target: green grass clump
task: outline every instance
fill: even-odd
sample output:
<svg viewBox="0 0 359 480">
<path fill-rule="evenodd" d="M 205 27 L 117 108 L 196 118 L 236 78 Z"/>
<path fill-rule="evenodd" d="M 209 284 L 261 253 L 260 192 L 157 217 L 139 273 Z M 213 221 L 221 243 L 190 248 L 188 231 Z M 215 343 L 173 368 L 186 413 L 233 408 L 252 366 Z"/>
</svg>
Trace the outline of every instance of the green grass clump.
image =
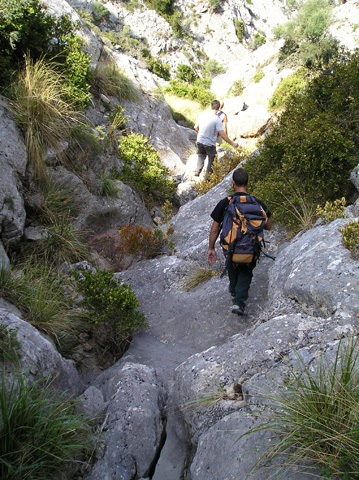
<svg viewBox="0 0 359 480">
<path fill-rule="evenodd" d="M 305 465 L 316 470 L 321 470 L 328 478 L 359 479 L 359 431 L 358 427 L 359 409 L 359 401 L 358 340 L 352 338 L 340 342 L 332 365 L 322 359 L 319 362 L 315 373 L 299 358 L 301 366 L 300 371 L 293 371 L 280 394 L 264 397 L 270 400 L 272 409 L 269 421 L 252 431 L 268 429 L 272 432 L 276 441 L 271 449 L 264 455 L 260 462 L 280 457 L 283 471 L 290 466 Z"/>
<path fill-rule="evenodd" d="M 89 254 L 85 244 L 81 238 L 81 234 L 73 225 L 71 219 L 68 215 L 64 214 L 54 220 L 44 228 L 44 234 L 43 238 L 36 242 L 31 249 L 29 245 L 29 250 L 36 259 L 48 265 L 58 267 L 65 262 L 70 263 L 74 263 L 88 258 Z"/>
<path fill-rule="evenodd" d="M 64 78 L 60 76 L 54 67 L 41 60 L 34 62 L 27 57 L 25 61 L 25 66 L 16 79 L 12 88 L 10 106 L 14 114 L 16 122 L 23 132 L 28 159 L 30 165 L 36 178 L 43 180 L 46 176 L 45 156 L 47 148 L 57 150 L 63 142 L 71 138 L 71 128 L 74 122 L 78 122 L 78 110 L 66 99 L 67 93 L 64 83 Z"/>
<path fill-rule="evenodd" d="M 16 337 L 16 331 L 10 330 L 8 326 L 3 323 L 0 323 L 0 360 L 7 361 L 13 363 L 17 362 L 19 358 L 19 354 L 18 350 L 20 345 Z"/>
<path fill-rule="evenodd" d="M 140 95 L 139 91 L 135 85 L 117 65 L 114 61 L 109 60 L 109 61 L 98 63 L 98 64 L 93 72 L 92 87 L 94 94 L 98 96 L 102 93 L 108 96 L 115 96 L 120 102 L 124 100 L 135 101 L 139 99 Z"/>
<path fill-rule="evenodd" d="M 199 268 L 199 269 L 192 273 L 192 275 L 187 279 L 185 287 L 187 291 L 191 291 L 199 285 L 207 281 L 214 276 L 218 276 L 220 274 L 219 273 L 212 269 L 206 268 Z"/>
<path fill-rule="evenodd" d="M 0 270 L 0 295 L 14 305 L 22 312 L 23 318 L 37 328 L 50 334 L 55 340 L 61 338 L 64 333 L 72 331 L 72 324 L 68 315 L 68 308 L 64 294 L 63 285 L 63 281 L 60 275 L 44 264 L 36 264 L 32 263 L 30 258 L 25 264 L 19 265 L 8 271 Z"/>
<path fill-rule="evenodd" d="M 30 383 L 21 375 L 8 386 L 3 374 L 0 390 L 0 477 L 4 480 L 47 480 L 66 468 L 66 464 L 81 459 L 85 450 L 89 448 L 89 434 L 83 417 L 75 413 L 74 403 L 53 392 L 48 385 L 42 385 L 37 381 Z"/>
</svg>

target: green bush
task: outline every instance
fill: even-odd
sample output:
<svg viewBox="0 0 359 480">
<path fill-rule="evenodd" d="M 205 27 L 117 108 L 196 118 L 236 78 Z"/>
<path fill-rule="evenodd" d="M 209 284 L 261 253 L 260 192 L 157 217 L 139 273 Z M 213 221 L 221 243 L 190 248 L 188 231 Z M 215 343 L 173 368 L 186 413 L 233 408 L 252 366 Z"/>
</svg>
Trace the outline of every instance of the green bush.
<svg viewBox="0 0 359 480">
<path fill-rule="evenodd" d="M 9 386 L 3 374 L 0 390 L 0 415 L 1 419 L 0 428 L 0 477 L 5 480 L 47 480 L 63 470 L 66 463 L 79 461 L 90 444 L 89 430 L 83 417 L 75 412 L 75 407 L 74 403 L 51 390 L 50 385 L 43 385 L 38 381 L 30 382 L 20 375 Z"/>
<path fill-rule="evenodd" d="M 212 13 L 218 13 L 221 9 L 221 0 L 209 0 L 208 2 L 209 8 Z"/>
<path fill-rule="evenodd" d="M 123 353 L 130 339 L 132 333 L 139 328 L 148 326 L 144 314 L 139 311 L 139 303 L 134 292 L 129 285 L 114 277 L 112 273 L 104 270 L 99 270 L 96 272 L 88 271 L 84 271 L 80 274 L 74 272 L 74 276 L 78 281 L 78 291 L 82 294 L 83 298 L 81 304 L 85 308 L 81 317 L 96 328 L 104 326 L 106 330 L 106 335 L 109 343 L 107 346 L 116 358 Z"/>
<path fill-rule="evenodd" d="M 186 98 L 192 100 L 198 101 L 202 106 L 207 107 L 215 98 L 214 94 L 205 88 L 197 85 L 190 85 L 187 83 L 177 80 L 171 80 L 170 85 L 164 88 L 164 93 L 168 93 L 173 94 L 179 97 Z"/>
<path fill-rule="evenodd" d="M 313 206 L 334 200 L 341 196 L 348 197 L 352 188 L 349 178 L 350 172 L 357 163 L 359 145 L 357 140 L 358 124 L 357 110 L 359 106 L 359 78 L 357 74 L 359 64 L 358 57 L 354 55 L 332 65 L 331 72 L 326 72 L 313 79 L 303 94 L 292 98 L 277 123 L 263 141 L 259 156 L 248 159 L 246 167 L 250 176 L 253 192 L 273 207 L 274 218 L 292 228 L 297 225 L 299 220 L 288 214 L 288 199 L 292 199 L 292 204 L 297 205 L 298 185 L 300 185 L 301 199 L 306 204 Z"/>
<path fill-rule="evenodd" d="M 309 65 L 317 63 L 320 58 L 325 59 L 325 58 L 333 47 L 335 49 L 336 42 L 328 36 L 328 28 L 330 24 L 332 16 L 332 2 L 329 0 L 306 0 L 299 8 L 294 18 L 288 22 L 274 29 L 274 33 L 277 38 L 283 38 L 285 43 L 281 50 L 280 60 L 283 61 L 289 56 L 300 50 L 301 63 Z"/>
<path fill-rule="evenodd" d="M 108 9 L 99 1 L 96 0 L 92 2 L 92 14 L 94 21 L 95 24 L 97 25 L 101 24 L 102 21 L 109 20 L 110 16 L 110 13 Z"/>
<path fill-rule="evenodd" d="M 338 218 L 346 218 L 345 208 L 346 206 L 346 200 L 343 196 L 341 199 L 337 199 L 331 202 L 327 201 L 323 207 L 318 206 L 316 212 L 317 216 L 324 220 L 325 224 L 331 222 Z"/>
<path fill-rule="evenodd" d="M 169 64 L 162 63 L 160 60 L 153 58 L 148 50 L 149 49 L 142 49 L 142 56 L 144 57 L 147 67 L 151 72 L 168 81 L 171 77 Z"/>
<path fill-rule="evenodd" d="M 65 37 L 66 45 L 63 52 L 63 68 L 61 69 L 65 78 L 64 84 L 68 99 L 75 105 L 83 109 L 89 105 L 91 100 L 90 89 L 91 76 L 90 67 L 90 55 L 81 50 L 84 42 L 79 36 Z"/>
<path fill-rule="evenodd" d="M 259 83 L 262 78 L 264 78 L 265 74 L 262 70 L 256 72 L 253 78 L 254 83 Z"/>
<path fill-rule="evenodd" d="M 183 64 L 179 64 L 177 67 L 176 75 L 176 79 L 180 81 L 182 81 L 186 83 L 191 84 L 198 78 L 198 76 L 190 66 Z"/>
<path fill-rule="evenodd" d="M 347 223 L 341 228 L 340 227 L 340 232 L 342 236 L 342 240 L 344 245 L 351 253 L 354 259 L 357 260 L 359 259 L 359 222 L 355 220 Z"/>
<path fill-rule="evenodd" d="M 264 34 L 257 32 L 256 32 L 253 38 L 253 48 L 256 49 L 266 43 L 266 38 Z"/>
<path fill-rule="evenodd" d="M 232 96 L 241 96 L 243 93 L 244 89 L 244 85 L 242 80 L 236 80 L 232 85 L 229 92 Z"/>
<path fill-rule="evenodd" d="M 307 70 L 303 67 L 280 81 L 278 85 L 272 95 L 269 101 L 268 105 L 270 110 L 275 110 L 283 108 L 288 100 L 294 95 L 302 94 L 309 80 L 309 76 Z"/>
<path fill-rule="evenodd" d="M 25 54 L 29 58 L 34 61 L 45 58 L 49 61 L 55 58 L 64 66 L 60 71 L 66 76 L 67 70 L 69 83 L 77 69 L 83 69 L 83 61 L 80 57 L 80 50 L 78 42 L 75 46 L 72 39 L 76 38 L 75 32 L 76 25 L 72 23 L 69 16 L 63 15 L 57 18 L 49 14 L 45 5 L 39 0 L 0 0 L 1 21 L 0 26 L 0 86 L 5 87 L 11 82 L 11 73 L 23 66 Z M 80 97 L 87 93 L 85 87 L 83 93 L 79 85 L 75 83 L 74 88 L 80 88 L 76 96 Z M 78 56 L 66 62 L 67 54 L 75 55 L 75 49 Z M 87 60 L 87 72 L 89 68 L 89 60 Z M 80 65 L 76 64 L 81 59 Z"/>
<path fill-rule="evenodd" d="M 236 34 L 237 37 L 240 43 L 242 43 L 245 37 L 245 26 L 243 21 L 241 20 L 236 19 L 235 21 L 234 19 L 234 26 Z"/>
<path fill-rule="evenodd" d="M 173 197 L 174 191 L 174 183 L 168 176 L 168 170 L 162 165 L 160 156 L 152 146 L 148 143 L 148 139 L 141 135 L 132 133 L 127 136 L 122 137 L 119 147 L 119 155 L 124 164 L 121 173 L 120 171 L 119 179 L 128 184 L 144 195 L 144 200 L 147 204 L 151 204 L 155 198 L 158 201 L 164 201 Z"/>
<path fill-rule="evenodd" d="M 224 67 L 215 60 L 213 59 L 208 59 L 205 63 L 203 69 L 207 77 L 212 78 L 214 77 L 222 74 L 226 71 Z"/>
</svg>

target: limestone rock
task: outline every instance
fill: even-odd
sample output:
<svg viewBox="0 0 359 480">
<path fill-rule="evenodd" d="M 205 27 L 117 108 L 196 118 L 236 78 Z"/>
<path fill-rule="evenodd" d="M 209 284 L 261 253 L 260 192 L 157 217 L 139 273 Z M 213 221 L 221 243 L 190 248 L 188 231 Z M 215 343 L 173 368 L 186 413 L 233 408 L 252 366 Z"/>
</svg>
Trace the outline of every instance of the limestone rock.
<svg viewBox="0 0 359 480">
<path fill-rule="evenodd" d="M 51 382 L 53 387 L 71 396 L 79 394 L 83 387 L 80 378 L 73 362 L 69 360 L 65 360 L 58 352 L 53 344 L 47 339 L 35 328 L 30 324 L 21 319 L 16 313 L 11 313 L 8 308 L 0 307 L 0 322 L 7 327 L 11 331 L 16 332 L 16 338 L 19 343 L 20 361 L 20 370 L 25 374 L 34 378 L 43 378 Z"/>
<path fill-rule="evenodd" d="M 0 180 L 0 237 L 5 245 L 11 244 L 16 242 L 21 238 L 25 223 L 25 211 L 23 198 L 21 192 L 22 188 L 21 181 L 25 174 L 27 162 L 25 147 L 21 135 L 14 122 L 10 117 L 7 110 L 7 103 L 3 97 L 0 97 L 0 169 L 1 173 Z"/>
<path fill-rule="evenodd" d="M 86 478 L 90 480 L 108 479 L 113 477 L 125 480 L 132 480 L 136 471 L 137 477 L 146 477 L 151 473 L 151 469 L 163 441 L 164 427 L 163 419 L 164 393 L 154 370 L 143 365 L 128 363 L 121 365 L 116 364 L 98 378 L 97 386 L 102 392 L 105 400 L 108 404 L 102 441 L 105 445 L 103 455 L 95 464 L 91 472 Z"/>
</svg>

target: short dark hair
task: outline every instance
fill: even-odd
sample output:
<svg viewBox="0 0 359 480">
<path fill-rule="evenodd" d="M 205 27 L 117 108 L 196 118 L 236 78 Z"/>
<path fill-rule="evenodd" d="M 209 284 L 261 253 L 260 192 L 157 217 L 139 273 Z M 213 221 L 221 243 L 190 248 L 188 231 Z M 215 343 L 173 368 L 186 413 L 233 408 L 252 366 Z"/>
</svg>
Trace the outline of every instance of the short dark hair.
<svg viewBox="0 0 359 480">
<path fill-rule="evenodd" d="M 213 100 L 211 103 L 211 109 L 214 110 L 219 110 L 220 108 L 220 102 L 217 100 Z"/>
<path fill-rule="evenodd" d="M 246 171 L 243 168 L 239 167 L 241 168 L 237 168 L 233 173 L 233 174 L 232 178 L 234 182 L 238 187 L 241 186 L 247 186 L 248 182 L 248 175 Z"/>
</svg>

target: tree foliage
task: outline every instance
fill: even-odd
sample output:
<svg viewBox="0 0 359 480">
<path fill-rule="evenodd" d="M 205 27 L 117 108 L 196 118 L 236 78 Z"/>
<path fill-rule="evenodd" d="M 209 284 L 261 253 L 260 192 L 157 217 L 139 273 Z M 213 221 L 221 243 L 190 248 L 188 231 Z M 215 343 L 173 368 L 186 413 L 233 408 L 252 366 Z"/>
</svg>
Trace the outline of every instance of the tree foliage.
<svg viewBox="0 0 359 480">
<path fill-rule="evenodd" d="M 246 165 L 250 175 L 252 187 L 255 193 L 273 205 L 273 209 L 278 220 L 290 227 L 298 227 L 298 218 L 289 211 L 288 202 L 298 209 L 303 205 L 318 205 L 349 194 L 351 186 L 349 176 L 351 169 L 358 163 L 359 147 L 359 118 L 357 114 L 359 106 L 359 61 L 356 54 L 336 61 L 330 69 L 312 80 L 304 92 L 292 98 L 275 126 L 263 142 L 259 157 L 249 159 Z"/>
<path fill-rule="evenodd" d="M 308 0 L 299 7 L 296 17 L 286 23 L 275 28 L 274 32 L 277 37 L 285 39 L 285 44 L 281 49 L 280 60 L 284 61 L 290 56 L 296 56 L 299 63 L 309 66 L 320 64 L 327 61 L 332 57 L 338 48 L 337 43 L 328 33 L 328 28 L 331 22 L 332 16 L 332 4 L 330 0 Z"/>
</svg>

